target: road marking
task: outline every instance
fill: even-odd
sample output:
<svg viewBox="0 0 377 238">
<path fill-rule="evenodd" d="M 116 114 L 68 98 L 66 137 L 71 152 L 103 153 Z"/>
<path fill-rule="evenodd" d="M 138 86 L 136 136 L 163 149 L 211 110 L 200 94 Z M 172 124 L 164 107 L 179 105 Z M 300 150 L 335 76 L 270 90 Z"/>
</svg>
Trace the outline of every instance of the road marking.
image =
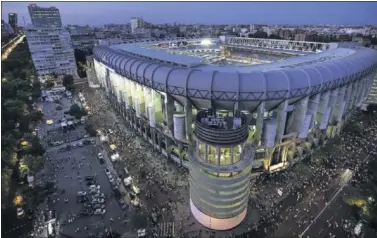
<svg viewBox="0 0 377 238">
<path fill-rule="evenodd" d="M 348 181 L 343 181 L 342 185 L 333 196 L 328 203 L 326 203 L 325 207 L 322 209 L 314 219 L 307 227 L 299 236 L 301 238 L 305 235 L 305 234 L 317 220 L 323 213 L 332 202 L 338 195 L 348 183 L 351 179 L 353 176 L 352 172 L 351 174 L 346 174 L 349 176 L 345 176 Z M 369 158 L 370 154 L 363 160 L 363 163 Z"/>
</svg>

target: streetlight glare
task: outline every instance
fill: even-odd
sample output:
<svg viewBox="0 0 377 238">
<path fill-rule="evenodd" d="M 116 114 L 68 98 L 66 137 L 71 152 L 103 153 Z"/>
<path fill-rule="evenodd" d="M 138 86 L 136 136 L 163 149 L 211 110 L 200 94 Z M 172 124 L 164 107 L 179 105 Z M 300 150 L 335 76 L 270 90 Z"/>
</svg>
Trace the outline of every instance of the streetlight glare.
<svg viewBox="0 0 377 238">
<path fill-rule="evenodd" d="M 211 40 L 207 39 L 205 39 L 201 41 L 201 45 L 210 45 L 211 44 Z"/>
</svg>

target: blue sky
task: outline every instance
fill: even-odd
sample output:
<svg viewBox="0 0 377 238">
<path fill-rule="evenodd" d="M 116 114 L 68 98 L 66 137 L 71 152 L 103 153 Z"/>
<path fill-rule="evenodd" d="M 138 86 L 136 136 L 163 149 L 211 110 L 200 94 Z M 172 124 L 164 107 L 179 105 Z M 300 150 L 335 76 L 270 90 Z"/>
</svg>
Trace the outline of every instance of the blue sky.
<svg viewBox="0 0 377 238">
<path fill-rule="evenodd" d="M 311 24 L 368 24 L 377 25 L 377 2 L 32 2 L 42 6 L 55 6 L 59 8 L 62 18 L 64 24 L 78 24 L 101 25 L 109 23 L 128 23 L 131 16 L 137 16 L 142 17 L 147 21 L 154 23 L 193 23 L 216 24 Z M 11 12 L 18 13 L 19 17 L 19 25 L 23 25 L 23 16 L 27 24 L 31 22 L 27 11 L 28 2 L 2 2 L 2 19 L 7 20 L 7 14 Z"/>
</svg>

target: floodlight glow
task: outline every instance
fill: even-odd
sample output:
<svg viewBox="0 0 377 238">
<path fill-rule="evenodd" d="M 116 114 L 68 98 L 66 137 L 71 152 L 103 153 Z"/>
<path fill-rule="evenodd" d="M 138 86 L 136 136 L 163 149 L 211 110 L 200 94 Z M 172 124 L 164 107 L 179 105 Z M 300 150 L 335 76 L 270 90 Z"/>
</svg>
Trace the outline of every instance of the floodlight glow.
<svg viewBox="0 0 377 238">
<path fill-rule="evenodd" d="M 210 45 L 211 44 L 211 40 L 207 39 L 201 41 L 201 45 Z"/>
</svg>

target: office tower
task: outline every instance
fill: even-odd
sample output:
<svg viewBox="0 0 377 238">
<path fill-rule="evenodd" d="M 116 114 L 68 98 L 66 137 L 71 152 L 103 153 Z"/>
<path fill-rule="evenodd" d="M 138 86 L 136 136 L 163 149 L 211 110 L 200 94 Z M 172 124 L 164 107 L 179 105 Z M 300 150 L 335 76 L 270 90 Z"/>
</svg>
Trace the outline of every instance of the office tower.
<svg viewBox="0 0 377 238">
<path fill-rule="evenodd" d="M 62 23 L 59 10 L 55 7 L 40 7 L 35 4 L 30 4 L 28 7 L 29 12 L 32 23 L 34 27 L 62 27 Z"/>
<path fill-rule="evenodd" d="M 77 68 L 70 34 L 68 30 L 62 27 L 62 23 L 60 17 L 59 11 L 56 7 L 42 8 L 34 4 L 28 6 L 31 19 L 32 19 L 33 26 L 26 27 L 25 32 L 32 58 L 39 80 L 43 82 L 49 79 L 53 79 L 52 75 L 57 75 L 59 79 L 65 76 L 63 75 L 71 75 L 75 78 L 77 78 Z"/>
<path fill-rule="evenodd" d="M 6 37 L 14 33 L 14 32 L 11 26 L 3 20 L 1 20 L 1 37 Z"/>
<path fill-rule="evenodd" d="M 8 22 L 14 31 L 15 32 L 17 31 L 18 23 L 18 17 L 16 13 L 9 13 L 8 16 Z"/>
<path fill-rule="evenodd" d="M 139 28 L 143 28 L 144 24 L 144 22 L 142 18 L 134 17 L 132 17 L 130 21 L 131 27 L 131 33 L 135 33 L 136 29 Z"/>
</svg>

